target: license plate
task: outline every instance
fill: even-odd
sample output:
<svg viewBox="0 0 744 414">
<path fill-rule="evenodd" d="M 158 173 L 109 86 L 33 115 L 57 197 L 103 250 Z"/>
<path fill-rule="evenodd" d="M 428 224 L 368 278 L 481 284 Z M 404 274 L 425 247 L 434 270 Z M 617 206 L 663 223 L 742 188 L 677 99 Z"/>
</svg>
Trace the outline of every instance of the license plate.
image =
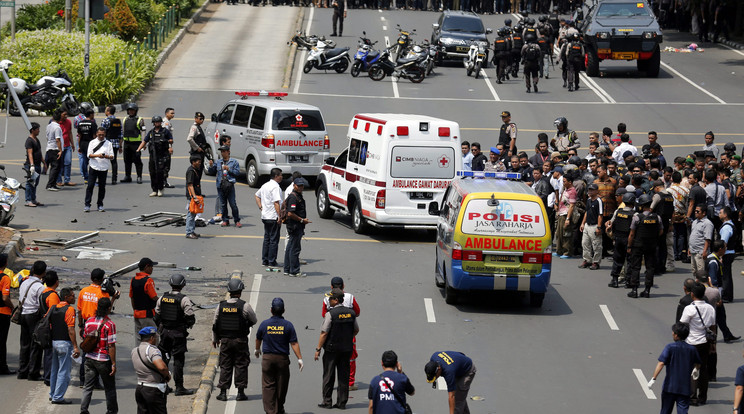
<svg viewBox="0 0 744 414">
<path fill-rule="evenodd" d="M 616 52 L 612 54 L 613 59 L 618 60 L 630 60 L 637 59 L 638 57 L 638 53 L 636 52 Z"/>
<path fill-rule="evenodd" d="M 611 53 L 611 49 L 598 49 L 598 53 L 601 54 L 609 54 Z"/>
<path fill-rule="evenodd" d="M 463 46 L 457 46 L 456 48 L 456 52 L 467 52 L 469 49 L 469 47 Z"/>
<path fill-rule="evenodd" d="M 485 56 L 485 54 L 478 54 L 479 59 L 480 58 L 484 58 Z"/>
<path fill-rule="evenodd" d="M 429 192 L 411 192 L 413 193 L 409 193 L 410 199 L 421 200 L 428 200 L 433 199 L 433 193 Z"/>
<path fill-rule="evenodd" d="M 12 189 L 6 188 L 2 188 L 2 192 L 3 191 L 9 194 L 14 195 L 16 194 L 16 191 Z"/>
<path fill-rule="evenodd" d="M 519 262 L 517 261 L 518 257 L 514 256 L 498 255 L 488 255 L 487 258 L 487 263 L 494 264 L 511 264 Z"/>
<path fill-rule="evenodd" d="M 287 156 L 288 162 L 305 162 L 303 163 L 309 162 L 309 159 L 307 155 L 289 155 Z"/>
</svg>

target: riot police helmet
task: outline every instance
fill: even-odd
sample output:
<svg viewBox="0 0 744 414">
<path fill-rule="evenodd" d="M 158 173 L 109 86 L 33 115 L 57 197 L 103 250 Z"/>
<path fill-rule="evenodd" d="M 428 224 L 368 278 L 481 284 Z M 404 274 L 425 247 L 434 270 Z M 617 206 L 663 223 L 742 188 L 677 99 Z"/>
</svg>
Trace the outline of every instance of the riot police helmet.
<svg viewBox="0 0 744 414">
<path fill-rule="evenodd" d="M 648 194 L 643 194 L 638 198 L 637 203 L 639 206 L 643 206 L 650 205 L 652 202 L 652 196 Z"/>
<path fill-rule="evenodd" d="M 228 284 L 227 288 L 228 292 L 233 293 L 240 292 L 245 289 L 244 288 L 244 284 L 243 283 L 240 279 L 236 278 L 231 278 Z"/>
<path fill-rule="evenodd" d="M 504 21 L 504 24 L 507 26 L 511 26 L 512 22 L 512 20 L 508 18 Z"/>
<path fill-rule="evenodd" d="M 574 33 L 572 36 L 572 40 L 577 41 L 581 40 L 580 39 L 580 35 L 578 33 Z"/>
<path fill-rule="evenodd" d="M 153 116 L 152 118 L 152 122 L 153 124 L 157 122 L 163 122 L 162 117 L 160 116 Z"/>
<path fill-rule="evenodd" d="M 525 19 L 527 25 L 532 26 L 536 23 L 535 19 L 531 17 Z"/>
<path fill-rule="evenodd" d="M 171 274 L 169 281 L 169 285 L 173 287 L 178 287 L 183 288 L 186 284 L 186 277 L 182 274 L 173 274 L 172 276 Z"/>
<path fill-rule="evenodd" d="M 525 37 L 525 41 L 529 43 L 533 43 L 537 41 L 537 36 L 533 33 L 527 33 Z"/>
<path fill-rule="evenodd" d="M 548 16 L 544 15 L 541 16 L 537 19 L 542 23 L 546 22 L 548 20 Z"/>
<path fill-rule="evenodd" d="M 568 122 L 567 118 L 563 117 L 559 117 L 555 119 L 554 124 L 557 128 L 558 127 L 561 125 L 565 128 L 567 127 Z"/>
<path fill-rule="evenodd" d="M 578 166 L 581 164 L 581 158 L 577 156 L 573 156 L 569 158 L 568 163 L 571 164 Z"/>
<path fill-rule="evenodd" d="M 138 105 L 135 103 L 130 103 L 127 108 L 127 110 L 134 110 L 135 112 L 135 114 L 138 110 Z"/>
<path fill-rule="evenodd" d="M 624 193 L 622 197 L 622 202 L 626 204 L 626 205 L 631 204 L 635 204 L 636 197 L 635 197 L 634 193 Z"/>
<path fill-rule="evenodd" d="M 80 112 L 84 114 L 85 114 L 87 110 L 92 110 L 93 108 L 92 104 L 88 102 L 82 102 L 80 105 Z"/>
<path fill-rule="evenodd" d="M 736 152 L 736 147 L 734 143 L 729 142 L 724 145 L 724 151 L 727 152 Z"/>
</svg>

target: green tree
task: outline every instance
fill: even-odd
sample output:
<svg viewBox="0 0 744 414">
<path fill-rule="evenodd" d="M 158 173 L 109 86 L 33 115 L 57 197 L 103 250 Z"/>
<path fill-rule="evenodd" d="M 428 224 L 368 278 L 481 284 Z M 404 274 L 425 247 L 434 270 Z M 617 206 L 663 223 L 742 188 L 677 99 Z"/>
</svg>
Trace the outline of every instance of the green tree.
<svg viewBox="0 0 744 414">
<path fill-rule="evenodd" d="M 120 36 L 126 39 L 130 39 L 136 35 L 139 25 L 130 8 L 126 0 L 117 1 L 113 11 L 113 17 L 114 25 Z"/>
</svg>

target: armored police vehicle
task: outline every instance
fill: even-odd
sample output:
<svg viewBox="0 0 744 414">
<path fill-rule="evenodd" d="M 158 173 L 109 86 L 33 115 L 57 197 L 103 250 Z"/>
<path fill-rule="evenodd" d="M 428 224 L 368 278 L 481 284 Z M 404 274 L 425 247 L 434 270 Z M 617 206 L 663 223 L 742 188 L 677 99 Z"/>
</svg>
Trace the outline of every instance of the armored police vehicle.
<svg viewBox="0 0 744 414">
<path fill-rule="evenodd" d="M 638 70 L 645 72 L 648 77 L 657 77 L 660 69 L 660 46 L 663 36 L 659 25 L 648 3 L 644 0 L 635 1 L 623 0 L 603 0 L 593 4 L 584 11 L 584 19 L 580 21 L 578 29 L 584 34 L 584 41 L 586 53 L 586 72 L 589 77 L 599 77 L 599 63 L 603 60 L 636 60 Z"/>
</svg>

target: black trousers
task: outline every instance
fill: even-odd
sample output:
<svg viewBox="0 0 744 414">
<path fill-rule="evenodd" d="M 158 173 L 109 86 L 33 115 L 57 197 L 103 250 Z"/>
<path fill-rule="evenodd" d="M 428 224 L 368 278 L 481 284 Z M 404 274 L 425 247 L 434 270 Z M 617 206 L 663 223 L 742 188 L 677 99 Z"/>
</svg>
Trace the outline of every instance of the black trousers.
<svg viewBox="0 0 744 414">
<path fill-rule="evenodd" d="M 722 290 L 721 295 L 723 300 L 728 301 L 733 301 L 733 286 L 732 267 L 736 254 L 725 254 L 722 261 L 723 267 Z"/>
<path fill-rule="evenodd" d="M 323 365 L 323 382 L 322 386 L 323 400 L 323 404 L 332 404 L 332 395 L 337 372 L 338 374 L 338 380 L 337 403 L 344 406 L 348 401 L 349 393 L 350 362 L 352 351 L 346 352 L 332 352 L 324 351 L 322 359 Z"/>
<path fill-rule="evenodd" d="M 173 373 L 174 385 L 182 387 L 184 382 L 183 377 L 183 373 L 185 362 L 185 352 L 187 352 L 187 345 L 186 332 L 181 332 L 176 330 L 164 329 L 161 335 L 161 340 L 159 345 L 166 367 L 172 359 L 173 360 L 174 366 Z"/>
<path fill-rule="evenodd" d="M 45 155 L 48 168 L 48 181 L 46 187 L 47 189 L 56 186 L 56 185 L 60 171 L 60 167 L 62 160 L 58 159 L 59 151 L 57 150 L 48 150 Z"/>
<path fill-rule="evenodd" d="M 647 243 L 643 242 L 643 247 L 634 247 L 632 248 L 629 260 L 628 272 L 630 277 L 629 285 L 633 288 L 638 288 L 640 285 L 640 272 L 642 264 L 645 261 L 646 270 L 645 275 L 645 287 L 649 288 L 653 286 L 654 274 L 656 263 L 656 251 L 655 247 L 650 247 L 654 243 Z"/>
<path fill-rule="evenodd" d="M 118 158 L 119 149 L 115 148 L 113 150 L 113 159 L 110 160 L 111 164 L 112 177 L 112 183 L 116 183 L 117 181 L 118 167 L 118 162 L 117 158 Z"/>
<path fill-rule="evenodd" d="M 284 413 L 284 404 L 286 400 L 290 375 L 290 360 L 288 355 L 278 354 L 264 354 L 262 361 L 262 398 L 265 413 L 270 414 Z"/>
<path fill-rule="evenodd" d="M 137 405 L 137 414 L 167 414 L 167 395 L 156 388 L 141 385 L 137 385 L 135 393 L 135 398 Z"/>
<path fill-rule="evenodd" d="M 18 372 L 19 376 L 40 377 L 40 373 L 42 361 L 42 350 L 40 346 L 33 341 L 32 336 L 34 330 L 40 318 L 36 312 L 32 314 L 21 315 L 21 332 L 19 358 L 19 368 Z"/>
<path fill-rule="evenodd" d="M 10 324 L 10 315 L 0 314 L 0 371 L 8 370 L 7 359 L 7 340 Z"/>
<path fill-rule="evenodd" d="M 234 371 L 235 388 L 242 389 L 247 388 L 248 374 L 248 366 L 250 362 L 249 350 L 247 338 L 222 338 L 220 342 L 219 364 L 220 370 L 220 378 L 217 387 L 223 390 L 229 389 L 232 381 Z"/>
<path fill-rule="evenodd" d="M 333 32 L 331 33 L 337 34 L 341 37 L 343 30 L 344 12 L 343 10 L 335 9 L 332 18 L 332 26 Z M 336 30 L 338 23 L 338 31 Z"/>
<path fill-rule="evenodd" d="M 102 171 L 96 170 L 89 166 L 88 177 L 88 183 L 86 188 L 85 201 L 85 206 L 90 207 L 93 193 L 96 183 L 98 183 L 98 189 L 97 206 L 102 208 L 106 190 L 106 179 L 108 171 Z"/>
<path fill-rule="evenodd" d="M 727 321 L 726 310 L 723 303 L 719 306 L 715 306 L 716 314 L 716 325 L 723 336 L 724 340 L 728 340 L 734 336 L 727 325 Z"/>
<path fill-rule="evenodd" d="M 166 164 L 166 159 L 170 158 L 162 154 L 158 154 L 151 152 L 148 164 L 152 191 L 161 191 L 165 188 L 166 172 L 165 166 Z"/>
<path fill-rule="evenodd" d="M 700 402 L 707 402 L 707 394 L 709 382 L 708 361 L 709 363 L 710 343 L 705 343 L 694 346 L 698 352 L 701 362 L 699 370 L 699 376 L 698 380 L 691 380 L 692 390 L 691 398 L 696 399 Z"/>
<path fill-rule="evenodd" d="M 143 164 L 141 158 L 141 154 L 137 150 L 141 142 L 140 140 L 136 141 L 123 141 L 123 158 L 125 166 L 125 178 L 131 178 L 132 163 L 134 164 L 136 169 L 137 177 L 142 177 Z"/>
</svg>

